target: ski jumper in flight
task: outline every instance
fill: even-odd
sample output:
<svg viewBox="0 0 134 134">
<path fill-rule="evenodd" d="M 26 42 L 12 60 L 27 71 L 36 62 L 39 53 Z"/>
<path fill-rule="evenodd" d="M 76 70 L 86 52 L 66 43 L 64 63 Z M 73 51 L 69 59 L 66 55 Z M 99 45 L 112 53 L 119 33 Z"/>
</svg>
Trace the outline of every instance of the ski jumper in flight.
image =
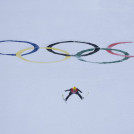
<svg viewBox="0 0 134 134">
<path fill-rule="evenodd" d="M 80 99 L 84 99 L 85 98 L 80 95 L 81 92 L 82 94 L 82 91 L 75 87 L 72 88 L 64 91 L 67 92 L 65 91 L 70 91 L 69 94 L 65 99 L 65 101 L 67 101 L 69 97 L 73 94 L 77 94 L 80 98 Z M 80 92 L 80 93 L 79 93 L 79 92 Z"/>
</svg>

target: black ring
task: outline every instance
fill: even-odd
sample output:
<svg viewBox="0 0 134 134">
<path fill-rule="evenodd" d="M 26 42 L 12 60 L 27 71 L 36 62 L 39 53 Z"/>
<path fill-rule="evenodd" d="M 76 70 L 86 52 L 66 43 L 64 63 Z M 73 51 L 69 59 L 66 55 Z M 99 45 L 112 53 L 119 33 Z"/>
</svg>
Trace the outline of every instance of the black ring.
<svg viewBox="0 0 134 134">
<path fill-rule="evenodd" d="M 88 53 L 89 54 L 84 54 L 80 56 L 87 56 L 95 53 L 99 51 L 101 49 L 96 45 L 88 42 L 74 41 L 62 41 L 64 42 L 59 42 L 48 45 L 47 47 L 51 48 L 55 45 L 63 43 L 73 43 L 71 42 L 76 43 L 82 43 L 90 45 L 94 47 L 94 50 L 93 51 Z M 48 51 L 53 53 L 56 54 L 66 56 L 76 56 L 76 53 L 75 55 L 71 55 L 59 53 L 54 51 L 51 49 L 47 49 Z"/>
</svg>

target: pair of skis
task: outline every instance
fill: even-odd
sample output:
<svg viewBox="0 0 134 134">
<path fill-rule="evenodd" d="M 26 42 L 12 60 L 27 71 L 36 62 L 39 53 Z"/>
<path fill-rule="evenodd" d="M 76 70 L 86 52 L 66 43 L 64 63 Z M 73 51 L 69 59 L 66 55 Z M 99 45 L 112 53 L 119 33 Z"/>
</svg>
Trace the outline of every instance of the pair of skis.
<svg viewBox="0 0 134 134">
<path fill-rule="evenodd" d="M 64 99 L 64 94 L 62 94 L 62 97 L 65 102 L 66 102 L 65 97 Z M 85 95 L 84 100 L 89 94 L 89 92 L 87 92 L 86 97 Z"/>
</svg>

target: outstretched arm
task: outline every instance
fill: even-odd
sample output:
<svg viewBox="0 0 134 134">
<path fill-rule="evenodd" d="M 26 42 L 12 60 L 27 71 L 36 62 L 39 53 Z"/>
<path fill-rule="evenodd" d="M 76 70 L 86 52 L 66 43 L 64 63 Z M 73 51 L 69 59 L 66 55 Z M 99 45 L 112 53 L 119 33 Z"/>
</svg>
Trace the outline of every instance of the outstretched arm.
<svg viewBox="0 0 134 134">
<path fill-rule="evenodd" d="M 66 90 L 65 89 L 65 93 L 67 91 L 70 91 L 70 89 Z"/>
<path fill-rule="evenodd" d="M 78 89 L 78 91 L 82 93 L 82 91 Z"/>
</svg>

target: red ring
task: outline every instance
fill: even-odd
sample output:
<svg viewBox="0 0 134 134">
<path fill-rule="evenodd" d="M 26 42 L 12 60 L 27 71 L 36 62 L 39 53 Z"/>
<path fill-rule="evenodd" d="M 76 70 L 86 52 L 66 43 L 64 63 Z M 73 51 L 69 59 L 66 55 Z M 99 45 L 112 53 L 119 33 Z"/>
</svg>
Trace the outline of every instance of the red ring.
<svg viewBox="0 0 134 134">
<path fill-rule="evenodd" d="M 108 52 L 111 54 L 112 54 L 125 57 L 134 57 L 134 56 L 124 55 L 118 54 L 111 51 L 113 50 L 105 50 Z M 111 47 L 118 45 L 119 44 L 130 43 L 134 43 L 132 42 L 117 42 L 119 43 L 114 43 L 108 46 L 108 48 L 113 48 Z"/>
</svg>

